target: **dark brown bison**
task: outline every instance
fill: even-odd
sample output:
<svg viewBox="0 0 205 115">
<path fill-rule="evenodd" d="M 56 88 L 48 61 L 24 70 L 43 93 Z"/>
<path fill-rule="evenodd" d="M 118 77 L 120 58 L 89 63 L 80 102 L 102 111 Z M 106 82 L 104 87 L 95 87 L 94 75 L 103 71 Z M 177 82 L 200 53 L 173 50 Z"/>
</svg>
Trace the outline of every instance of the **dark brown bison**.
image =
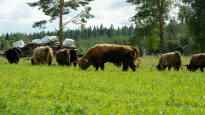
<svg viewBox="0 0 205 115">
<path fill-rule="evenodd" d="M 172 66 L 175 70 L 179 70 L 181 66 L 181 56 L 179 52 L 169 52 L 171 53 L 166 53 L 161 55 L 159 61 L 158 66 L 157 64 L 157 69 L 160 70 L 165 70 L 167 67 L 169 71 L 170 69 L 171 71 Z"/>
<path fill-rule="evenodd" d="M 56 60 L 59 65 L 67 65 L 74 64 L 72 65 L 76 66 L 77 60 L 77 53 L 75 49 L 69 49 L 63 48 L 65 49 L 61 49 L 56 52 Z"/>
<path fill-rule="evenodd" d="M 196 54 L 192 55 L 190 62 L 190 64 L 186 65 L 188 70 L 191 71 L 195 71 L 200 68 L 201 72 L 205 71 L 204 70 L 205 64 L 205 53 L 198 53 L 200 54 Z"/>
<path fill-rule="evenodd" d="M 51 65 L 52 64 L 53 56 L 53 52 L 51 48 L 47 46 L 42 46 L 35 48 L 33 52 L 33 54 L 31 60 L 32 65 L 41 64 L 46 64 Z"/>
<path fill-rule="evenodd" d="M 104 71 L 104 65 L 106 62 L 110 62 L 115 64 L 116 65 L 120 66 L 121 64 L 123 67 L 123 71 L 127 71 L 129 67 L 134 71 L 136 70 L 136 66 L 135 62 L 136 62 L 140 54 L 138 48 L 136 48 L 129 46 L 125 45 L 107 44 L 98 44 L 88 50 L 88 52 L 79 60 L 79 64 L 80 68 L 84 70 L 86 69 L 91 65 L 93 65 L 96 69 L 97 71 L 100 67 L 102 71 L 103 69 Z"/>
<path fill-rule="evenodd" d="M 10 48 L 12 49 L 8 49 L 8 50 L 4 52 L 4 54 L 6 58 L 10 64 L 14 64 L 12 63 L 18 64 L 19 61 L 22 54 L 22 53 L 20 48 Z"/>
</svg>

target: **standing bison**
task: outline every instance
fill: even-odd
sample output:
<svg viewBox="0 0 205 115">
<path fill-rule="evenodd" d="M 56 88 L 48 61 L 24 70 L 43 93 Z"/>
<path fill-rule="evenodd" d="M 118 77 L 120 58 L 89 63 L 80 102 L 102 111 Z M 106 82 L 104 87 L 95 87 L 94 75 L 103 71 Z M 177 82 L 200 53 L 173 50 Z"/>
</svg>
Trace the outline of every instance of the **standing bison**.
<svg viewBox="0 0 205 115">
<path fill-rule="evenodd" d="M 66 49 L 61 49 L 56 52 L 56 60 L 59 65 L 69 65 L 74 64 L 72 65 L 76 66 L 77 60 L 77 53 L 75 49 L 68 49 L 64 48 Z"/>
<path fill-rule="evenodd" d="M 107 44 L 98 44 L 88 50 L 88 52 L 79 60 L 79 64 L 80 68 L 84 70 L 86 69 L 91 65 L 93 65 L 96 69 L 97 71 L 100 67 L 102 71 L 103 69 L 104 71 L 104 65 L 106 62 L 110 62 L 116 65 L 121 66 L 122 64 L 123 68 L 123 71 L 127 71 L 129 67 L 134 71 L 136 70 L 136 65 L 135 63 L 138 58 L 140 54 L 138 49 L 130 46 L 125 45 Z"/>
<path fill-rule="evenodd" d="M 53 56 L 53 52 L 51 48 L 47 46 L 42 46 L 35 48 L 33 52 L 33 54 L 31 60 L 32 65 L 41 64 L 46 64 L 51 65 L 52 64 Z"/>
<path fill-rule="evenodd" d="M 161 55 L 159 61 L 158 66 L 157 64 L 157 69 L 160 70 L 165 70 L 167 67 L 169 71 L 170 70 L 171 70 L 172 67 L 176 70 L 178 71 L 180 69 L 181 65 L 181 56 L 179 52 L 169 52 L 171 53 L 166 53 Z"/>
<path fill-rule="evenodd" d="M 12 63 L 18 64 L 19 61 L 22 53 L 21 50 L 22 49 L 16 48 L 10 48 L 12 49 L 8 49 L 8 50 L 4 52 L 4 54 L 10 64 L 14 64 Z"/>
<path fill-rule="evenodd" d="M 200 68 L 201 72 L 205 71 L 204 70 L 205 64 L 205 53 L 198 53 L 200 54 L 196 54 L 192 55 L 190 62 L 190 64 L 186 65 L 188 70 L 191 71 L 195 71 Z"/>
</svg>

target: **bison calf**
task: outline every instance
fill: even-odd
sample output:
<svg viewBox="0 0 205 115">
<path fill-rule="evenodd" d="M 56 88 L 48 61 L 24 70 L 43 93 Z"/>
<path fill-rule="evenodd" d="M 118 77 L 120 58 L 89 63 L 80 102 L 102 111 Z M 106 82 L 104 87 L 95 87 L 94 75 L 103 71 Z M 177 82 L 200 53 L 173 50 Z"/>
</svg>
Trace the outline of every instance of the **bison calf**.
<svg viewBox="0 0 205 115">
<path fill-rule="evenodd" d="M 97 71 L 100 67 L 102 71 L 103 69 L 104 71 L 104 65 L 106 62 L 110 62 L 116 65 L 121 66 L 122 64 L 123 68 L 123 71 L 127 71 L 129 67 L 134 71 L 136 70 L 136 65 L 135 63 L 138 58 L 140 54 L 139 55 L 139 50 L 130 46 L 123 45 L 109 44 L 98 44 L 88 50 L 88 52 L 79 60 L 79 64 L 80 68 L 84 70 L 88 68 L 91 64 L 92 65 L 96 68 Z"/>
<path fill-rule="evenodd" d="M 198 53 L 200 54 L 196 54 L 192 55 L 190 62 L 190 64 L 186 65 L 188 70 L 191 71 L 195 71 L 200 68 L 201 72 L 205 71 L 204 70 L 205 64 L 205 53 Z"/>
<path fill-rule="evenodd" d="M 167 67 L 169 71 L 170 69 L 171 71 L 172 66 L 175 70 L 179 70 L 181 66 L 181 57 L 180 53 L 176 52 L 169 52 L 171 53 L 166 53 L 161 55 L 159 61 L 158 66 L 157 64 L 157 69 L 160 70 L 165 70 Z"/>
<path fill-rule="evenodd" d="M 33 52 L 33 54 L 31 60 L 32 65 L 41 64 L 46 64 L 51 65 L 52 64 L 53 56 L 53 52 L 51 48 L 47 46 L 42 46 L 35 48 Z"/>
</svg>

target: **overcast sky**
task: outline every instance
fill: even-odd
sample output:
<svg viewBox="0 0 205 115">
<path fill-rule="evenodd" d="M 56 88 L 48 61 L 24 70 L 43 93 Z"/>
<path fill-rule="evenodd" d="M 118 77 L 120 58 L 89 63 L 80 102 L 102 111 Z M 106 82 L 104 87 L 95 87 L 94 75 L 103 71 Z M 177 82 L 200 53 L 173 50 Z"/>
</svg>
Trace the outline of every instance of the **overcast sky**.
<svg viewBox="0 0 205 115">
<path fill-rule="evenodd" d="M 43 19 L 47 19 L 48 17 L 46 16 L 36 8 L 36 9 L 30 7 L 25 3 L 29 2 L 37 0 L 0 0 L 0 29 L 0 33 L 15 32 L 24 32 L 28 33 L 37 31 L 41 31 L 38 28 L 34 29 L 32 28 L 32 24 L 36 21 L 42 20 Z M 92 11 L 91 13 L 96 17 L 92 19 L 87 23 L 87 26 L 94 25 L 98 25 L 102 24 L 106 26 L 110 26 L 112 24 L 116 27 L 126 25 L 130 25 L 129 19 L 134 13 L 134 7 L 129 4 L 124 1 L 126 0 L 96 0 L 92 2 L 91 2 L 90 6 L 92 7 Z M 50 30 L 54 30 L 58 27 L 56 23 L 52 24 L 49 24 L 48 29 Z M 65 27 L 67 28 L 76 28 L 79 26 L 70 24 Z"/>
</svg>

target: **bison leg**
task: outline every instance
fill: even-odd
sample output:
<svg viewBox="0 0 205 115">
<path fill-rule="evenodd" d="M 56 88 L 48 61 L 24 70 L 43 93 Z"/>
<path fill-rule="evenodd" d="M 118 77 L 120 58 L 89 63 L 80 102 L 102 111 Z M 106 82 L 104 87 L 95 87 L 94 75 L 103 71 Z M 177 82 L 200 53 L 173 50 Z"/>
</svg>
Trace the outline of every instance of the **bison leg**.
<svg viewBox="0 0 205 115">
<path fill-rule="evenodd" d="M 35 60 L 31 59 L 31 64 L 34 65 L 34 61 Z"/>
<path fill-rule="evenodd" d="M 99 68 L 98 64 L 96 67 L 95 65 L 96 70 L 97 72 Z"/>
<path fill-rule="evenodd" d="M 175 70 L 179 71 L 180 67 L 181 66 L 177 66 L 176 68 L 175 66 Z"/>
<path fill-rule="evenodd" d="M 76 67 L 77 65 L 77 63 L 75 62 L 73 62 L 73 66 Z"/>
<path fill-rule="evenodd" d="M 132 70 L 132 71 L 136 71 L 136 65 L 134 63 L 130 63 L 129 66 Z"/>
<path fill-rule="evenodd" d="M 204 68 L 202 67 L 200 67 L 200 71 L 203 72 L 204 72 Z"/>
<path fill-rule="evenodd" d="M 18 64 L 19 60 L 19 58 L 15 59 L 15 64 Z"/>
<path fill-rule="evenodd" d="M 48 65 L 50 66 L 52 64 L 52 60 L 50 60 L 52 59 L 48 60 Z"/>
<path fill-rule="evenodd" d="M 104 70 L 104 64 L 101 64 L 100 66 L 101 70 Z"/>
<path fill-rule="evenodd" d="M 13 63 L 9 58 L 8 62 L 11 64 Z"/>
<path fill-rule="evenodd" d="M 129 66 L 128 65 L 125 61 L 123 64 L 123 71 L 127 71 Z"/>
<path fill-rule="evenodd" d="M 172 67 L 173 66 L 168 66 L 168 70 L 170 71 Z"/>
<path fill-rule="evenodd" d="M 100 66 L 98 65 L 100 64 L 93 64 L 93 65 L 96 70 L 97 72 Z"/>
</svg>

